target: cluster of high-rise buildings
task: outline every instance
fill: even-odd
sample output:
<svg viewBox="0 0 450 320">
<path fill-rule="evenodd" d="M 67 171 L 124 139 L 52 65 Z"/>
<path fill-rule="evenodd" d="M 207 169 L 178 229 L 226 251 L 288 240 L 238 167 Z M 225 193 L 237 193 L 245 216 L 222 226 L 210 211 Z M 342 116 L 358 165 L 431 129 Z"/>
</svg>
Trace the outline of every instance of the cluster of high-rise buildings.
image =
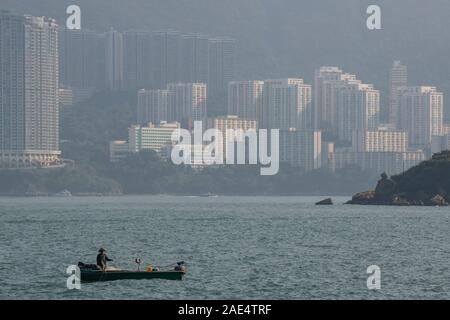
<svg viewBox="0 0 450 320">
<path fill-rule="evenodd" d="M 326 66 L 316 69 L 313 86 L 298 78 L 234 81 L 228 82 L 228 117 L 208 118 L 207 123 L 217 123 L 226 119 L 228 129 L 242 129 L 245 123 L 251 120 L 255 129 L 278 129 L 280 134 L 280 160 L 307 171 L 315 169 L 324 168 L 334 171 L 352 165 L 392 174 L 399 173 L 423 161 L 433 153 L 448 148 L 450 139 L 449 129 L 444 123 L 444 113 L 443 94 L 434 87 L 426 86 L 412 86 L 408 85 L 407 67 L 396 61 L 390 70 L 389 119 L 382 122 L 380 92 L 371 84 L 365 84 L 354 75 L 345 72 L 339 68 Z M 162 121 L 177 122 L 185 129 L 192 129 L 193 121 L 207 119 L 207 84 L 180 83 L 170 84 L 163 90 L 149 90 L 143 89 L 138 92 L 138 124 L 144 126 L 148 123 L 156 124 Z M 197 86 L 205 90 L 195 90 Z"/>
<path fill-rule="evenodd" d="M 59 146 L 59 108 L 72 105 L 89 97 L 97 90 L 138 90 L 142 88 L 175 92 L 174 100 L 180 101 L 182 95 L 192 93 L 192 99 L 199 97 L 195 108 L 190 109 L 187 103 L 181 113 L 161 115 L 161 120 L 170 117 L 176 117 L 197 119 L 206 117 L 206 84 L 209 89 L 209 96 L 219 100 L 226 95 L 227 83 L 234 79 L 236 40 L 225 37 L 210 37 L 198 34 L 186 35 L 174 30 L 150 31 L 130 31 L 120 32 L 113 29 L 103 33 L 86 30 L 68 30 L 58 25 L 54 19 L 19 15 L 1 10 L 0 17 L 0 167 L 14 168 L 61 165 Z"/>
<path fill-rule="evenodd" d="M 66 30 L 58 27 L 54 19 L 17 15 L 2 11 L 0 15 L 0 166 L 12 168 L 61 165 L 59 146 L 59 108 L 85 98 L 97 89 L 129 90 L 137 93 L 137 120 L 130 125 L 128 141 L 112 141 L 110 147 L 112 160 L 123 158 L 130 152 L 152 149 L 164 154 L 171 145 L 171 133 L 178 128 L 192 129 L 195 121 L 203 121 L 205 128 L 254 130 L 265 129 L 279 129 L 280 160 L 307 171 L 322 168 L 333 170 L 353 165 L 394 174 L 407 169 L 437 152 L 450 147 L 450 127 L 444 123 L 444 109 L 443 94 L 434 86 L 411 86 L 408 82 L 407 67 L 396 61 L 390 70 L 389 89 L 389 120 L 380 119 L 381 104 L 380 93 L 372 84 L 365 84 L 354 75 L 345 72 L 337 67 L 321 67 L 316 70 L 312 86 L 300 78 L 253 80 L 238 80 L 234 74 L 236 41 L 229 38 L 212 38 L 197 34 L 185 35 L 173 30 L 151 32 L 141 31 L 118 32 L 112 29 L 105 33 L 82 30 Z M 211 117 L 207 109 L 211 101 L 221 101 L 224 115 Z"/>
<path fill-rule="evenodd" d="M 444 111 L 443 94 L 434 87 L 428 86 L 410 86 L 408 82 L 407 67 L 396 61 L 390 70 L 389 117 L 385 124 L 381 119 L 380 92 L 371 84 L 365 84 L 354 75 L 347 73 L 336 67 L 321 67 L 315 71 L 314 86 L 308 85 L 301 79 L 290 79 L 255 81 L 235 81 L 229 83 L 228 107 L 229 113 L 236 114 L 240 117 L 257 119 L 259 128 L 280 129 L 280 159 L 308 170 L 323 168 L 334 170 L 352 165 L 381 172 L 386 171 L 391 174 L 399 173 L 424 160 L 434 152 L 438 152 L 449 147 L 448 127 L 444 123 Z"/>
<path fill-rule="evenodd" d="M 207 85 L 204 83 L 169 83 L 165 89 L 148 90 L 142 89 L 138 91 L 137 123 L 144 124 L 149 122 L 158 123 L 162 121 L 177 121 L 187 128 L 192 128 L 194 121 L 205 121 L 207 118 Z"/>
<path fill-rule="evenodd" d="M 59 29 L 60 79 L 61 86 L 74 90 L 74 96 L 82 96 L 96 89 L 127 90 L 152 89 L 165 89 L 169 83 L 204 83 L 208 85 L 210 97 L 225 95 L 228 81 L 234 80 L 235 67 L 236 40 L 225 37 L 211 37 L 200 34 L 182 34 L 175 30 L 163 30 L 151 32 L 133 30 L 122 32 L 112 29 L 107 32 L 102 33 L 86 30 L 75 30 Z"/>
</svg>

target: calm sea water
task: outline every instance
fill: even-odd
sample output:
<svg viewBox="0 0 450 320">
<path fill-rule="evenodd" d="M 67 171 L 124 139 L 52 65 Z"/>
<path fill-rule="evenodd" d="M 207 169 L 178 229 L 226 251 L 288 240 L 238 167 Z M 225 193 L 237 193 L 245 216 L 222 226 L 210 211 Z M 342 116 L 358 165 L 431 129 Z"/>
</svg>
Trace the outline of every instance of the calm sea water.
<svg viewBox="0 0 450 320">
<path fill-rule="evenodd" d="M 347 198 L 335 198 L 336 206 L 314 206 L 313 203 L 324 197 L 220 197 L 214 198 L 155 196 L 143 197 L 131 196 L 96 198 L 0 198 L 0 299 L 8 299 L 261 299 L 362 299 L 425 298 L 435 299 L 450 298 L 450 208 L 424 208 L 347 206 L 341 205 Z M 82 284 L 81 290 L 67 290 L 65 268 L 78 262 L 93 263 L 99 246 L 107 247 L 114 266 L 135 269 L 134 258 L 139 257 L 147 264 L 164 266 L 182 260 L 187 261 L 188 273 L 184 281 L 148 280 L 129 280 L 87 284 Z M 368 266 L 374 264 L 381 268 L 381 291 L 369 291 L 366 286 Z"/>
</svg>

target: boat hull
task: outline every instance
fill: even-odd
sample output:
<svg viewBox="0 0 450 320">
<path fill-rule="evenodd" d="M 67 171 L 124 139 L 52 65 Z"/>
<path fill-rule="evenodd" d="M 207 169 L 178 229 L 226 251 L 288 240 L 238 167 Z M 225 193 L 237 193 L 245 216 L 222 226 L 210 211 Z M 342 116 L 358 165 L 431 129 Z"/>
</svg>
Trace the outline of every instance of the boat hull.
<svg viewBox="0 0 450 320">
<path fill-rule="evenodd" d="M 185 272 L 179 271 L 156 271 L 152 272 L 134 271 L 81 271 L 81 281 L 84 282 L 114 281 L 115 280 L 133 280 L 154 279 L 177 280 L 182 280 Z"/>
</svg>

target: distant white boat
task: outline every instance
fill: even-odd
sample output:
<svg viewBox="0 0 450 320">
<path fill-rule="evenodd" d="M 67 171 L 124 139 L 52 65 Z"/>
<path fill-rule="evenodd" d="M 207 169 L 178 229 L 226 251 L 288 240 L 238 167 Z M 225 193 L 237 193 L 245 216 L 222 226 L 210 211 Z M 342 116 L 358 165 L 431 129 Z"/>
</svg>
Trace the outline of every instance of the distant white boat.
<svg viewBox="0 0 450 320">
<path fill-rule="evenodd" d="M 63 190 L 59 192 L 52 195 L 52 196 L 59 197 L 71 197 L 72 195 L 70 191 L 66 189 L 64 190 Z"/>
<path fill-rule="evenodd" d="M 207 193 L 205 194 L 200 194 L 199 197 L 218 197 L 218 195 L 216 194 L 211 193 Z"/>
</svg>

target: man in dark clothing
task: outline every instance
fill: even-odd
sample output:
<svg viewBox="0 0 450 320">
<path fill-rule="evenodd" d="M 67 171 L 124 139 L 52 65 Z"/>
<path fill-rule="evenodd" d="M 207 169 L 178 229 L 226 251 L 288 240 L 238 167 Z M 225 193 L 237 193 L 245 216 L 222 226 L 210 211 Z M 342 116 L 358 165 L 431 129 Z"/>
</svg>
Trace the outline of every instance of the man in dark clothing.
<svg viewBox="0 0 450 320">
<path fill-rule="evenodd" d="M 107 267 L 107 261 L 114 261 L 108 257 L 106 254 L 106 250 L 104 248 L 100 248 L 99 250 L 99 254 L 97 256 L 97 264 L 99 268 L 103 271 L 105 271 Z"/>
</svg>

